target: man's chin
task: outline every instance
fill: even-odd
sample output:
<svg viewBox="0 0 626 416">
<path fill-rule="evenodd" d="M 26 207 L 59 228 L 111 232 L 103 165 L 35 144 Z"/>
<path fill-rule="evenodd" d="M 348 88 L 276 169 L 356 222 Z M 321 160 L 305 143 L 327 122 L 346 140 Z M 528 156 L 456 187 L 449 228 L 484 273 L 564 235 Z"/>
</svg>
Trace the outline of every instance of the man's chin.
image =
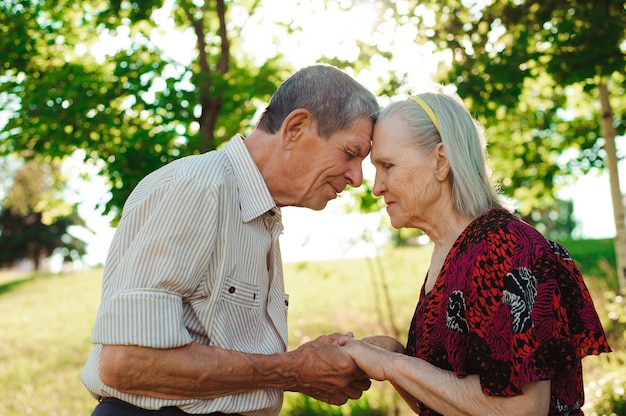
<svg viewBox="0 0 626 416">
<path fill-rule="evenodd" d="M 320 211 L 324 209 L 328 204 L 330 200 L 325 200 L 323 201 L 317 201 L 313 204 L 311 204 L 307 207 L 309 208 L 316 211 Z"/>
<path fill-rule="evenodd" d="M 333 192 L 332 195 L 330 193 L 326 195 L 322 196 L 320 194 L 320 198 L 316 200 L 312 199 L 305 201 L 300 205 L 296 205 L 296 206 L 308 208 L 312 210 L 319 211 L 324 209 L 328 204 L 332 200 L 336 199 L 338 195 L 337 193 Z"/>
<path fill-rule="evenodd" d="M 328 202 L 327 200 L 326 202 L 320 205 L 318 205 L 310 207 L 310 209 L 317 211 L 321 211 L 322 210 L 327 206 Z"/>
</svg>

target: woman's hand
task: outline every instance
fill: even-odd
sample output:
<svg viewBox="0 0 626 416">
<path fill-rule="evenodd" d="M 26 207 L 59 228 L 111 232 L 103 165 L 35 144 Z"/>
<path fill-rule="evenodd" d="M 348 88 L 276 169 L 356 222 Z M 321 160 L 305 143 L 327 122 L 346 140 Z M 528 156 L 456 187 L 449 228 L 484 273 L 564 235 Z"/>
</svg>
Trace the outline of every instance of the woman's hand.
<svg viewBox="0 0 626 416">
<path fill-rule="evenodd" d="M 389 336 L 383 335 L 375 335 L 363 338 L 362 337 L 362 341 L 386 350 L 399 353 L 405 353 L 405 347 L 398 341 L 394 338 Z"/>
<path fill-rule="evenodd" d="M 392 371 L 390 364 L 390 358 L 391 352 L 364 341 L 351 339 L 342 347 L 347 354 L 350 355 L 356 364 L 362 371 L 366 373 L 369 378 L 381 381 L 386 380 L 386 371 Z"/>
</svg>

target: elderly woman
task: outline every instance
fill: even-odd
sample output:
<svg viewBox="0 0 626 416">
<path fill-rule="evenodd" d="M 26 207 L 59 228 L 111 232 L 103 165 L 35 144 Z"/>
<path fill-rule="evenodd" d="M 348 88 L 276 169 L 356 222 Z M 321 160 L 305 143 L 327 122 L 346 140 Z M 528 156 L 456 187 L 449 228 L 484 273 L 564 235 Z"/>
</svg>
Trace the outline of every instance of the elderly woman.
<svg viewBox="0 0 626 416">
<path fill-rule="evenodd" d="M 371 159 L 376 169 L 374 195 L 383 197 L 393 228 L 409 227 L 420 229 L 435 243 L 430 264 L 410 328 L 406 350 L 394 340 L 382 337 L 349 341 L 344 348 L 372 379 L 390 381 L 414 411 L 422 415 L 580 415 L 584 398 L 581 360 L 583 356 L 611 351 L 582 277 L 569 254 L 562 246 L 543 237 L 538 231 L 512 214 L 507 202 L 491 184 L 485 159 L 484 133 L 457 97 L 442 93 L 426 93 L 392 104 L 382 111 L 374 131 Z"/>
</svg>

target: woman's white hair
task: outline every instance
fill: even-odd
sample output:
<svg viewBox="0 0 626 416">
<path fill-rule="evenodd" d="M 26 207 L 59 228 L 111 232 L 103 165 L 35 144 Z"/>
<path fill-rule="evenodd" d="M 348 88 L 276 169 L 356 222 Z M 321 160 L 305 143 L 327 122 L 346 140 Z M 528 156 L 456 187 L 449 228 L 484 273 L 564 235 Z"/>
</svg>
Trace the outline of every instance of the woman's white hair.
<svg viewBox="0 0 626 416">
<path fill-rule="evenodd" d="M 494 208 L 514 209 L 511 201 L 499 193 L 499 188 L 492 183 L 490 170 L 487 163 L 486 142 L 484 129 L 471 115 L 457 94 L 442 92 L 425 92 L 418 95 L 432 111 L 438 123 L 438 130 L 425 109 L 413 99 L 395 102 L 386 107 L 379 115 L 379 122 L 395 114 L 400 117 L 407 123 L 409 136 L 415 139 L 416 145 L 426 152 L 433 150 L 439 143 L 443 144 L 450 166 L 450 174 L 454 209 L 460 214 L 475 218 Z"/>
</svg>

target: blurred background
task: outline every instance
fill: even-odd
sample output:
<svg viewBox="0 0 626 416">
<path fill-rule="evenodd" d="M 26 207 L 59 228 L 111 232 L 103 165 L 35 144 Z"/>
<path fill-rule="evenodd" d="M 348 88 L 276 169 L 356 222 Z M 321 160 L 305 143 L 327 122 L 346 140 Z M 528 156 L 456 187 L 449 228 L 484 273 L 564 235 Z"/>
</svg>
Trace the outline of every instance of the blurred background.
<svg viewBox="0 0 626 416">
<path fill-rule="evenodd" d="M 378 96 L 381 106 L 438 83 L 459 94 L 486 129 L 494 177 L 504 193 L 518 201 L 518 213 L 547 236 L 566 245 L 580 264 L 615 350 L 609 358 L 594 357 L 588 385 L 588 414 L 624 414 L 626 312 L 622 296 L 626 288 L 626 232 L 623 196 L 625 136 L 626 3 L 622 1 L 554 0 L 289 0 L 224 0 L 68 1 L 0 0 L 0 385 L 6 393 L 0 401 L 0 414 L 87 414 L 92 402 L 76 378 L 88 351 L 90 331 L 98 301 L 101 269 L 125 199 L 143 176 L 177 158 L 216 149 L 237 133 L 248 134 L 277 86 L 295 70 L 314 63 L 327 62 L 346 70 Z M 363 330 L 403 335 L 418 295 L 429 245 L 424 236 L 391 229 L 379 201 L 370 195 L 375 171 L 366 160 L 364 186 L 348 190 L 321 212 L 284 208 L 285 231 L 281 241 L 289 287 L 317 309 L 290 311 L 293 343 L 332 329 L 327 324 L 343 314 L 346 326 L 361 325 L 338 298 L 344 309 L 320 308 L 310 296 L 320 288 L 348 293 L 354 283 L 369 287 L 363 295 Z M 370 397 L 365 406 L 317 409 L 323 414 L 377 414 L 403 413 L 397 404 Z M 287 408 L 315 410 L 317 404 L 295 398 Z M 407 293 L 393 293 L 400 282 L 415 289 Z M 315 326 L 303 317 L 317 314 Z"/>
</svg>

